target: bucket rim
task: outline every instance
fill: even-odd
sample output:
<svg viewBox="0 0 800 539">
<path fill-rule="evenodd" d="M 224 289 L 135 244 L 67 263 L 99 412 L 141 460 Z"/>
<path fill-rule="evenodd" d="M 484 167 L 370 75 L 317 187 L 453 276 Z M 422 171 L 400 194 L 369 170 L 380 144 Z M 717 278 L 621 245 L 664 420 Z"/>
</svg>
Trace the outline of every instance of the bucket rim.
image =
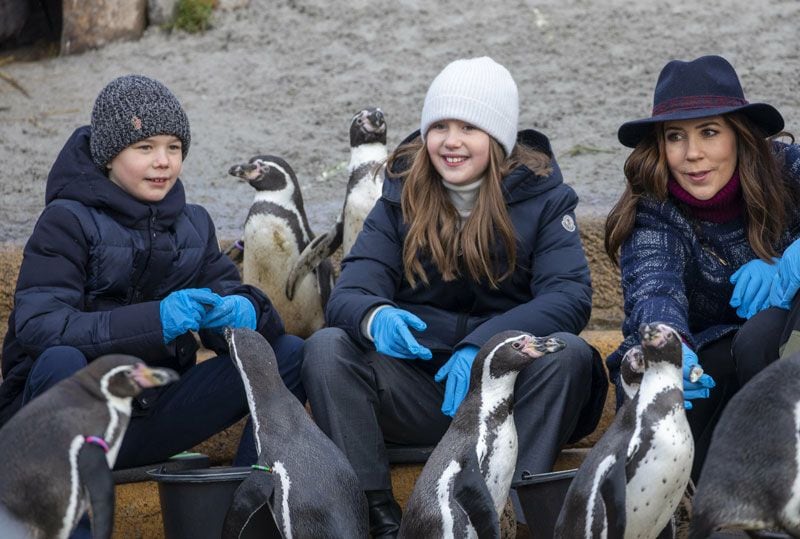
<svg viewBox="0 0 800 539">
<path fill-rule="evenodd" d="M 161 483 L 211 483 L 216 482 L 239 481 L 243 480 L 252 472 L 252 468 L 248 466 L 242 467 L 221 467 L 201 468 L 171 471 L 165 471 L 163 467 L 151 469 L 146 472 L 154 481 Z"/>
<path fill-rule="evenodd" d="M 576 475 L 578 468 L 537 474 L 527 474 L 527 472 L 523 472 L 523 479 L 517 480 L 512 482 L 511 487 L 516 488 L 525 487 L 531 485 L 566 479 L 572 479 Z"/>
</svg>

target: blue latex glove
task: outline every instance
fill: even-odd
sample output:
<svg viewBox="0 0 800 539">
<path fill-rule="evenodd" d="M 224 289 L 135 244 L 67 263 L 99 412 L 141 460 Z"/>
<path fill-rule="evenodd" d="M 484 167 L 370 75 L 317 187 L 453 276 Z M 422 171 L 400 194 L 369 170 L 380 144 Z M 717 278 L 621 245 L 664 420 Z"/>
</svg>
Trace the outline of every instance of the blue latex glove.
<svg viewBox="0 0 800 539">
<path fill-rule="evenodd" d="M 188 331 L 199 329 L 201 320 L 206 313 L 207 308 L 212 308 L 221 303 L 222 298 L 207 288 L 201 289 L 184 289 L 172 292 L 159 303 L 160 313 L 164 343 L 168 343 Z"/>
<path fill-rule="evenodd" d="M 446 378 L 445 393 L 441 410 L 446 415 L 453 417 L 468 392 L 471 368 L 479 348 L 473 345 L 466 345 L 456 351 L 446 363 L 439 369 L 434 378 L 436 382 L 440 382 Z"/>
<path fill-rule="evenodd" d="M 691 409 L 692 405 L 691 400 L 699 398 L 708 398 L 711 388 L 715 387 L 715 383 L 711 376 L 704 373 L 695 383 L 690 380 L 691 371 L 693 366 L 699 365 L 698 357 L 695 352 L 688 347 L 685 343 L 682 343 L 683 365 L 683 375 L 684 403 L 685 409 Z"/>
<path fill-rule="evenodd" d="M 399 358 L 410 359 L 430 359 L 432 355 L 431 351 L 418 343 L 409 330 L 409 326 L 418 331 L 426 330 L 427 324 L 413 314 L 404 310 L 390 307 L 379 310 L 374 316 L 370 326 L 370 331 L 377 351 L 383 354 Z"/>
<path fill-rule="evenodd" d="M 256 329 L 256 314 L 254 306 L 246 297 L 236 295 L 222 297 L 220 303 L 207 312 L 200 322 L 200 328 L 216 330 L 218 331 L 227 326 L 234 328 L 248 328 L 254 330 Z"/>
<path fill-rule="evenodd" d="M 735 308 L 738 316 L 744 319 L 749 319 L 762 310 L 770 306 L 769 296 L 774 277 L 778 272 L 778 265 L 779 259 L 773 259 L 774 263 L 770 264 L 759 259 L 754 259 L 742 265 L 730 278 L 730 282 L 735 285 L 729 304 Z"/>
<path fill-rule="evenodd" d="M 770 292 L 770 305 L 786 309 L 790 308 L 793 299 L 800 286 L 800 240 L 795 240 L 784 252 L 778 264 L 778 270 L 776 275 L 773 279 L 772 286 Z"/>
</svg>

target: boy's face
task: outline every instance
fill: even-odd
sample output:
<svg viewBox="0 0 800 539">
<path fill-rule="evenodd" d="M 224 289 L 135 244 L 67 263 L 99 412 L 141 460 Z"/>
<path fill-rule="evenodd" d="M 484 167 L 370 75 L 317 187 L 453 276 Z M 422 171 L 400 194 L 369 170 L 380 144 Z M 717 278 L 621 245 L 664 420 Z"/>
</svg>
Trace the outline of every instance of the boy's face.
<svg viewBox="0 0 800 539">
<path fill-rule="evenodd" d="M 173 187 L 182 169 L 182 144 L 180 139 L 172 135 L 157 135 L 139 141 L 127 147 L 114 158 L 108 165 L 110 180 L 139 201 L 152 203 L 161 201 Z"/>
</svg>

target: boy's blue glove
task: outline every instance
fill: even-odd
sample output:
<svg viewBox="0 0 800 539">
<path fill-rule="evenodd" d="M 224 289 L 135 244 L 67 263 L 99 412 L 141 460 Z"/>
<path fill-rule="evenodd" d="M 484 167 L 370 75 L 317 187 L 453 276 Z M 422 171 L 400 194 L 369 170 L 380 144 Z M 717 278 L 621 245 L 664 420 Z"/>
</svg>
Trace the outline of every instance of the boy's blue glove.
<svg viewBox="0 0 800 539">
<path fill-rule="evenodd" d="M 711 376 L 703 373 L 694 383 L 691 379 L 693 367 L 699 366 L 697 354 L 684 343 L 682 343 L 683 365 L 683 375 L 684 405 L 686 409 L 692 409 L 692 404 L 690 400 L 701 398 L 708 398 L 711 388 L 715 387 L 715 383 Z"/>
<path fill-rule="evenodd" d="M 441 410 L 446 415 L 453 417 L 468 391 L 470 379 L 471 367 L 480 348 L 473 345 L 467 345 L 454 352 L 450 359 L 439 369 L 434 378 L 437 383 L 446 378 L 445 393 Z"/>
<path fill-rule="evenodd" d="M 730 282 L 735 285 L 729 304 L 735 308 L 738 316 L 744 319 L 749 319 L 762 310 L 770 306 L 769 296 L 774 277 L 778 272 L 778 265 L 779 259 L 775 258 L 772 265 L 757 258 L 742 265 L 730 278 Z"/>
<path fill-rule="evenodd" d="M 247 298 L 237 295 L 223 296 L 220 303 L 207 312 L 200 322 L 200 328 L 216 330 L 218 331 L 227 326 L 234 328 L 247 328 L 255 330 L 257 319 L 255 309 L 253 305 Z"/>
<path fill-rule="evenodd" d="M 383 354 L 404 359 L 431 359 L 432 355 L 431 351 L 418 343 L 409 330 L 409 326 L 418 331 L 426 330 L 427 324 L 413 314 L 404 310 L 390 307 L 381 309 L 374 315 L 370 328 L 370 333 L 372 337 L 377 351 Z"/>
<path fill-rule="evenodd" d="M 778 269 L 777 273 L 773 280 L 769 298 L 770 305 L 786 309 L 790 308 L 792 300 L 800 287 L 800 240 L 795 240 L 784 252 L 777 265 Z"/>
<path fill-rule="evenodd" d="M 202 289 L 183 289 L 172 292 L 159 303 L 160 313 L 164 343 L 166 344 L 172 341 L 177 337 L 189 331 L 199 329 L 201 320 L 206 313 L 207 308 L 212 308 L 221 303 L 223 299 L 206 287 Z"/>
</svg>

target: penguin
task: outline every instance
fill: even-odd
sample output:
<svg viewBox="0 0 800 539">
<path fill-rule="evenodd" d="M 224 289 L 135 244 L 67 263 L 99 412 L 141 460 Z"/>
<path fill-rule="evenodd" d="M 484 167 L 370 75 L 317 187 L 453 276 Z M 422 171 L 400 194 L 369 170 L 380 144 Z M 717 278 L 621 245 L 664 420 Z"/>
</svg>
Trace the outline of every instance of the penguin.
<svg viewBox="0 0 800 539">
<path fill-rule="evenodd" d="M 314 237 L 305 212 L 299 183 L 294 172 L 287 162 L 278 156 L 260 155 L 250 159 L 248 163 L 230 167 L 229 174 L 248 182 L 257 190 L 244 227 L 243 281 L 261 288 L 268 296 L 282 318 L 287 332 L 305 338 L 324 325 L 324 310 L 333 285 L 332 264 L 326 259 L 316 266 L 312 275 L 307 274 L 297 282 L 297 293 L 290 299 L 285 293 L 287 278 L 292 267 L 300 254 Z"/>
<path fill-rule="evenodd" d="M 286 296 L 292 298 L 298 282 L 324 260 L 328 258 L 341 246 L 344 257 L 348 254 L 363 226 L 364 220 L 382 194 L 383 178 L 381 170 L 388 156 L 386 143 L 387 127 L 384 114 L 380 108 L 370 107 L 357 112 L 352 118 L 350 124 L 350 144 L 351 152 L 347 170 L 349 176 L 345 199 L 342 210 L 331 230 L 315 238 L 306 248 L 297 260 L 287 281 Z"/>
<path fill-rule="evenodd" d="M 800 354 L 795 354 L 769 365 L 736 393 L 726 406 L 713 433 L 707 457 L 701 472 L 693 505 L 693 515 L 689 535 L 690 539 L 706 538 L 718 527 L 732 527 L 746 529 L 753 536 L 758 536 L 758 530 L 782 529 L 793 537 L 800 537 L 800 411 Z"/>
<path fill-rule="evenodd" d="M 641 346 L 637 345 L 628 349 L 621 360 L 620 367 L 620 382 L 626 397 L 629 400 L 633 398 L 638 391 L 643 375 L 645 366 L 644 361 L 644 357 Z"/>
<path fill-rule="evenodd" d="M 639 332 L 645 368 L 638 391 L 619 410 L 613 422 L 585 459 L 568 489 L 555 529 L 555 538 L 641 538 L 672 537 L 672 518 L 689 481 L 694 452 L 694 443 L 684 408 L 682 366 L 681 336 L 666 324 L 654 323 L 640 325 Z"/>
<path fill-rule="evenodd" d="M 514 386 L 519 372 L 539 357 L 563 349 L 566 343 L 556 338 L 539 338 L 520 331 L 504 331 L 494 336 L 481 348 L 472 365 L 469 390 L 448 429 L 428 459 L 407 502 L 398 538 L 439 537 L 500 537 L 499 518 L 507 499 L 517 458 L 517 433 L 513 418 Z"/>
<path fill-rule="evenodd" d="M 0 526 L 4 538 L 67 538 L 87 509 L 91 507 L 93 538 L 111 538 L 114 512 L 114 485 L 111 473 L 131 415 L 132 399 L 146 388 L 162 386 L 178 379 L 178 375 L 170 369 L 148 367 L 136 357 L 125 355 L 107 355 L 96 359 L 75 374 L 61 381 L 20 409 L 0 431 Z"/>
<path fill-rule="evenodd" d="M 274 352 L 265 338 L 253 330 L 226 328 L 225 333 L 232 359 L 242 378 L 250 410 L 255 437 L 258 460 L 253 471 L 236 490 L 223 525 L 223 538 L 238 538 L 249 518 L 264 504 L 268 504 L 281 534 L 287 538 L 312 538 L 321 537 L 368 538 L 368 513 L 366 497 L 355 472 L 342 452 L 317 426 L 303 407 L 285 386 L 280 377 Z"/>
</svg>

